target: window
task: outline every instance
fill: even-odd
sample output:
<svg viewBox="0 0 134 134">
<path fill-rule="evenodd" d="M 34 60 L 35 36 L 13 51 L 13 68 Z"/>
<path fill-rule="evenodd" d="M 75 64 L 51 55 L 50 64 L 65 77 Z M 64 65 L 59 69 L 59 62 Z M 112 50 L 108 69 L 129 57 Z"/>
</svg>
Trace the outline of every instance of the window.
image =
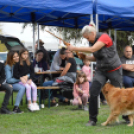
<svg viewBox="0 0 134 134">
<path fill-rule="evenodd" d="M 6 41 L 8 42 L 6 43 L 12 47 L 20 45 L 20 43 L 15 41 Z"/>
</svg>

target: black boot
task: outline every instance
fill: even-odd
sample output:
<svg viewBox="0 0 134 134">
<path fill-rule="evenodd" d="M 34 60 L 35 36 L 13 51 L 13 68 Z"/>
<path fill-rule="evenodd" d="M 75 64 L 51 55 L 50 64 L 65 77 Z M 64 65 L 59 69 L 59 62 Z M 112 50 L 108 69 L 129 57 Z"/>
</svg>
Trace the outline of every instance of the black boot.
<svg viewBox="0 0 134 134">
<path fill-rule="evenodd" d="M 19 114 L 24 113 L 23 110 L 22 112 L 18 106 L 14 106 L 13 111 L 14 113 L 18 113 Z"/>
<path fill-rule="evenodd" d="M 87 126 L 95 126 L 96 124 L 97 123 L 93 121 L 89 121 L 86 125 Z"/>
<path fill-rule="evenodd" d="M 122 116 L 122 119 L 124 119 L 128 125 L 130 122 L 130 121 L 128 117 L 129 116 Z"/>
<path fill-rule="evenodd" d="M 0 111 L 1 114 L 13 114 L 13 112 L 12 112 L 7 108 L 2 107 Z"/>
</svg>

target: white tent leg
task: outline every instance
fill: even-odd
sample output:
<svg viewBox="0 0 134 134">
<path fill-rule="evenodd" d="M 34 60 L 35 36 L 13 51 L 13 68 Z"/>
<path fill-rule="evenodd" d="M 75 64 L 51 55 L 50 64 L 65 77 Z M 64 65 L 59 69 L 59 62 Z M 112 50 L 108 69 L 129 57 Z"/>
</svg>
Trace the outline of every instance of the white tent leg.
<svg viewBox="0 0 134 134">
<path fill-rule="evenodd" d="M 35 24 L 33 22 L 33 45 L 32 49 L 33 53 L 33 59 L 35 56 Z"/>
<path fill-rule="evenodd" d="M 99 32 L 99 18 L 98 20 L 99 15 L 97 13 L 96 16 L 96 31 Z"/>
<path fill-rule="evenodd" d="M 96 31 L 99 32 L 99 18 L 98 20 L 99 17 L 97 13 L 96 16 Z M 100 94 L 98 97 L 98 108 L 100 108 Z"/>
<path fill-rule="evenodd" d="M 93 22 L 93 14 L 91 14 L 90 17 L 90 22 L 88 23 Z"/>
<path fill-rule="evenodd" d="M 111 30 L 109 28 L 109 35 L 111 38 Z"/>
</svg>

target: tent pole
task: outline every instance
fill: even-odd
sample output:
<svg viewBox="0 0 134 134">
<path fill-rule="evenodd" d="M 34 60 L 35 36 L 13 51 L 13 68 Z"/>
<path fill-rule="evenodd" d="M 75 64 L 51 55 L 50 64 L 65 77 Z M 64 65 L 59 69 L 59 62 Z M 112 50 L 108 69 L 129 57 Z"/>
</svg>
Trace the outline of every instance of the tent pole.
<svg viewBox="0 0 134 134">
<path fill-rule="evenodd" d="M 39 23 L 38 26 L 38 51 L 40 49 L 39 40 Z"/>
<path fill-rule="evenodd" d="M 93 22 L 93 14 L 90 14 L 90 22 Z"/>
<path fill-rule="evenodd" d="M 109 35 L 111 38 L 111 29 L 109 29 Z"/>
<path fill-rule="evenodd" d="M 99 18 L 98 20 L 99 15 L 97 13 L 96 16 L 96 31 L 99 32 Z"/>
<path fill-rule="evenodd" d="M 35 56 L 35 23 L 33 23 L 33 48 L 32 46 L 33 54 L 33 59 Z"/>
<path fill-rule="evenodd" d="M 99 18 L 98 20 L 99 16 L 98 13 L 97 15 L 96 13 L 96 32 L 99 32 Z M 98 97 L 98 108 L 100 108 L 100 94 Z"/>
<path fill-rule="evenodd" d="M 117 47 L 117 32 L 118 31 L 114 30 L 114 39 L 115 47 Z"/>
</svg>

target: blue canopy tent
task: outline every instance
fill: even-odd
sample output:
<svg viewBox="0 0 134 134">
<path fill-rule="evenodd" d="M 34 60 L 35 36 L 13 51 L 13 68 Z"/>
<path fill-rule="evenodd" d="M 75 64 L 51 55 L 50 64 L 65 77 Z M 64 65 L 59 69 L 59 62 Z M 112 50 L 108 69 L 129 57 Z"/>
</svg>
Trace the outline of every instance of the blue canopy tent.
<svg viewBox="0 0 134 134">
<path fill-rule="evenodd" d="M 85 16 L 90 16 L 88 15 L 93 13 L 93 1 L 91 0 L 67 0 L 69 1 L 63 0 L 18 0 L 0 0 L 0 21 L 3 22 L 13 22 L 34 23 L 42 23 L 46 22 L 45 26 L 46 25 L 58 26 L 67 27 L 78 27 L 78 25 L 83 25 L 84 22 L 85 24 Z M 34 32 L 35 28 L 33 24 L 33 44 L 35 44 L 35 36 Z M 88 17 L 86 19 L 86 23 L 88 19 L 88 23 L 91 19 Z M 81 17 L 83 18 L 80 20 L 77 19 Z M 34 46 L 33 48 L 33 53 L 34 51 Z"/>
<path fill-rule="evenodd" d="M 123 1 L 121 0 L 114 0 L 110 1 L 104 0 L 95 0 L 94 3 L 94 14 L 98 14 L 99 26 L 100 29 L 110 29 L 114 28 L 113 29 L 117 28 L 119 29 L 123 28 L 128 27 L 128 30 L 134 30 L 134 1 L 132 0 Z"/>
<path fill-rule="evenodd" d="M 62 0 L 28 0 L 9 0 L 3 1 L 5 0 L 0 0 L 0 21 L 5 22 L 27 22 L 25 23 L 32 22 L 45 22 L 54 21 L 55 24 L 56 20 L 62 20 L 74 18 L 76 19 L 78 17 L 88 15 L 93 13 L 93 4 L 92 0 L 69 0 L 68 1 Z M 76 23 L 75 21 L 74 23 Z M 64 23 L 63 25 L 65 25 Z M 61 22 L 62 24 L 62 21 Z M 56 27 L 56 24 L 55 25 Z"/>
</svg>

